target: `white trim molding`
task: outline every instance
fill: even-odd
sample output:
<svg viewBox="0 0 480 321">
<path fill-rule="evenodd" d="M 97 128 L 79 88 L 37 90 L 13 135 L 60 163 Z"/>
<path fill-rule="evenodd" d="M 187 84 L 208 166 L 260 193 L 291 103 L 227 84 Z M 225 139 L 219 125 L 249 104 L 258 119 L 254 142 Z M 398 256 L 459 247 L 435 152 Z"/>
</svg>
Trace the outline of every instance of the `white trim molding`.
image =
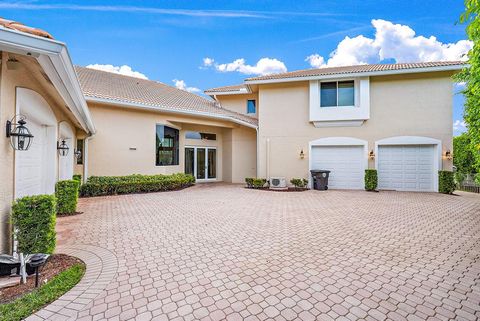
<svg viewBox="0 0 480 321">
<path fill-rule="evenodd" d="M 0 51 L 11 52 L 36 58 L 38 62 L 52 82 L 60 95 L 82 128 L 88 133 L 95 133 L 95 128 L 87 105 L 85 100 L 71 59 L 65 44 L 61 42 L 9 29 L 0 28 Z"/>
<path fill-rule="evenodd" d="M 377 155 L 375 158 L 375 169 L 379 170 L 378 169 L 378 150 L 379 146 L 386 145 L 433 145 L 435 150 L 434 151 L 435 155 L 436 155 L 434 163 L 433 173 L 434 191 L 438 191 L 438 171 L 442 169 L 442 144 L 441 140 L 436 139 L 428 137 L 418 136 L 395 136 L 388 138 L 382 139 L 375 142 L 375 155 Z"/>
<path fill-rule="evenodd" d="M 313 80 L 309 82 L 309 120 L 313 123 L 315 127 L 356 126 L 361 126 L 365 120 L 370 119 L 370 81 L 369 77 L 358 77 L 354 78 L 347 78 L 354 81 L 354 106 L 321 107 L 321 93 L 320 86 L 323 81 L 317 80 Z M 333 78 L 327 81 L 340 81 Z"/>
<path fill-rule="evenodd" d="M 312 168 L 312 148 L 316 146 L 363 146 L 364 152 L 364 168 L 367 169 L 368 167 L 368 141 L 352 137 L 326 137 L 324 138 L 317 139 L 309 142 L 309 153 L 308 157 L 309 161 L 309 171 L 308 175 L 309 179 L 309 188 L 312 188 L 312 183 L 310 171 Z"/>
</svg>

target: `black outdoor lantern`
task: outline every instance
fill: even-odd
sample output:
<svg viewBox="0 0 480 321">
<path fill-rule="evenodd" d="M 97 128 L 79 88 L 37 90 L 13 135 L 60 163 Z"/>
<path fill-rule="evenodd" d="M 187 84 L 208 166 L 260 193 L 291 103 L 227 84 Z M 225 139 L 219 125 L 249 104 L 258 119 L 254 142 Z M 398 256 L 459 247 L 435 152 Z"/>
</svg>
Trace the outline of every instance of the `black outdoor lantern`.
<svg viewBox="0 0 480 321">
<path fill-rule="evenodd" d="M 57 149 L 60 156 L 67 156 L 69 151 L 69 148 L 66 143 L 64 139 L 63 139 L 61 144 L 60 145 L 57 141 Z"/>
<path fill-rule="evenodd" d="M 12 147 L 16 150 L 20 151 L 24 151 L 28 150 L 34 137 L 31 133 L 27 127 L 25 127 L 26 123 L 26 117 L 21 115 L 17 115 L 6 123 L 6 137 L 10 139 L 10 143 Z M 18 118 L 18 121 L 15 120 Z"/>
</svg>

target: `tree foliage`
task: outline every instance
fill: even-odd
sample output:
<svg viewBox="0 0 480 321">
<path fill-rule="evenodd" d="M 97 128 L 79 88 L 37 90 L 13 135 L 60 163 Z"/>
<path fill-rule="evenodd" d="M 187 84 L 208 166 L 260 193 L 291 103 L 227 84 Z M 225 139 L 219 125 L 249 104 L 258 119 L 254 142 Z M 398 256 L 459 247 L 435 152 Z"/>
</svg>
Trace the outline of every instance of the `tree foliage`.
<svg viewBox="0 0 480 321">
<path fill-rule="evenodd" d="M 465 0 L 465 11 L 460 18 L 460 22 L 466 24 L 466 31 L 469 39 L 473 41 L 474 45 L 468 54 L 468 62 L 469 66 L 465 68 L 456 76 L 456 80 L 462 82 L 466 83 L 463 92 L 465 99 L 464 119 L 467 125 L 468 130 L 467 132 L 475 159 L 475 167 L 480 171 L 480 45 L 479 41 L 480 37 L 480 0 Z"/>
<path fill-rule="evenodd" d="M 474 154 L 471 147 L 470 140 L 469 136 L 465 132 L 459 136 L 453 138 L 453 163 L 457 170 L 457 172 L 468 174 L 469 173 L 476 173 L 475 166 L 475 161 Z"/>
</svg>

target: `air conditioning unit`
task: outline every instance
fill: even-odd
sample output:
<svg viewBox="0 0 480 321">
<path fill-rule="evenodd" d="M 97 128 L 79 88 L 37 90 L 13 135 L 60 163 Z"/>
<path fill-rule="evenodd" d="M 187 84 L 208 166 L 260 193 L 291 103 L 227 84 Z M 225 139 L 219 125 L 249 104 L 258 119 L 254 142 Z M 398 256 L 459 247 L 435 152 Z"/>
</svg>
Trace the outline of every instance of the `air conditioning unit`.
<svg viewBox="0 0 480 321">
<path fill-rule="evenodd" d="M 270 189 L 283 190 L 284 190 L 288 189 L 286 179 L 285 177 L 271 177 L 270 180 Z"/>
</svg>

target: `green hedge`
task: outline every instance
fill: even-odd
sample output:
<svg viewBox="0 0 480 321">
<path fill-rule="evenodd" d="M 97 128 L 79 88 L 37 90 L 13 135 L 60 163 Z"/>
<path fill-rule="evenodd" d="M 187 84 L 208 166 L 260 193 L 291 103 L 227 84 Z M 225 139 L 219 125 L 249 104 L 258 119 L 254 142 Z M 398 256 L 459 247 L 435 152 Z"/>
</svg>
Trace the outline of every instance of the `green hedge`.
<svg viewBox="0 0 480 321">
<path fill-rule="evenodd" d="M 72 179 L 77 181 L 80 182 L 81 185 L 82 179 L 82 175 L 80 174 L 74 174 L 72 178 Z"/>
<path fill-rule="evenodd" d="M 63 180 L 65 181 L 60 181 L 56 183 L 55 190 L 55 195 L 57 199 L 57 213 L 64 214 L 72 214 L 76 212 L 77 205 L 78 199 L 80 182 L 76 180 Z"/>
<path fill-rule="evenodd" d="M 54 251 L 56 243 L 55 223 L 56 221 L 56 201 L 54 195 L 37 195 L 24 197 L 16 200 L 12 207 L 12 224 L 17 231 L 16 235 L 18 242 L 18 251 L 25 254 L 40 253 L 45 253 L 50 254 Z"/>
<path fill-rule="evenodd" d="M 439 191 L 440 193 L 449 194 L 453 194 L 455 187 L 454 173 L 451 171 L 440 171 L 438 172 L 439 178 Z"/>
<path fill-rule="evenodd" d="M 246 178 L 245 180 L 248 188 L 256 188 L 256 189 L 265 187 L 266 183 L 267 185 L 267 180 L 263 178 Z"/>
<path fill-rule="evenodd" d="M 85 197 L 111 195 L 123 194 L 140 193 L 154 192 L 175 190 L 190 186 L 195 183 L 195 178 L 191 175 L 180 173 L 176 174 L 168 175 L 140 175 L 138 174 L 126 176 L 95 176 L 89 177 L 86 183 L 80 186 L 80 196 Z"/>
<path fill-rule="evenodd" d="M 289 182 L 297 188 L 306 188 L 308 183 L 308 180 L 303 178 L 292 178 Z"/>
<path fill-rule="evenodd" d="M 378 181 L 377 170 L 373 169 L 366 169 L 365 172 L 364 180 L 365 186 L 365 190 L 370 191 L 374 191 L 377 189 Z"/>
</svg>

